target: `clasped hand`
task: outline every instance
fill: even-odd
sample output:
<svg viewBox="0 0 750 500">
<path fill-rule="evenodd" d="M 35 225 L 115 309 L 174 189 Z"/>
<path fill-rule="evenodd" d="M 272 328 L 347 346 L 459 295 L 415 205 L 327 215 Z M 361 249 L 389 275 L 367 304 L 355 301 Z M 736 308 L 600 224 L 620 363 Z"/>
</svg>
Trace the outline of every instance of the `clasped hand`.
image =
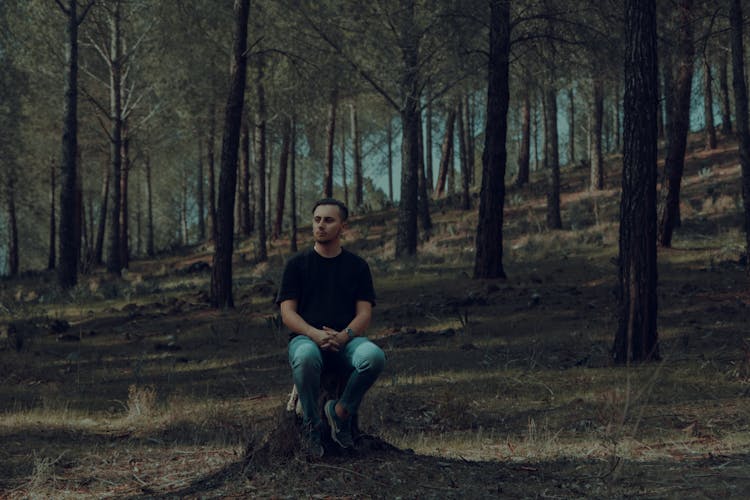
<svg viewBox="0 0 750 500">
<path fill-rule="evenodd" d="M 344 332 L 337 331 L 325 325 L 321 330 L 316 329 L 314 334 L 313 339 L 320 349 L 334 352 L 338 352 L 341 347 L 348 341 L 348 335 Z"/>
</svg>

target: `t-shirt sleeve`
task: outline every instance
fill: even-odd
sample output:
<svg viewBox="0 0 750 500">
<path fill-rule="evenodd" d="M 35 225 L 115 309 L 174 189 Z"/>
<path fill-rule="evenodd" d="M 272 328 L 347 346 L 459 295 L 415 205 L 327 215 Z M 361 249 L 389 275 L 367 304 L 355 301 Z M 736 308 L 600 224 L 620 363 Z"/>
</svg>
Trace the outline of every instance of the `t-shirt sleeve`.
<svg viewBox="0 0 750 500">
<path fill-rule="evenodd" d="M 369 265 L 363 260 L 362 268 L 360 272 L 359 283 L 356 295 L 356 300 L 360 300 L 369 301 L 373 307 L 376 305 L 376 298 L 372 276 Z"/>
<path fill-rule="evenodd" d="M 286 265 L 282 277 L 281 285 L 278 292 L 275 302 L 277 305 L 286 300 L 293 299 L 300 299 L 302 288 L 301 274 L 297 260 L 289 260 Z"/>
</svg>

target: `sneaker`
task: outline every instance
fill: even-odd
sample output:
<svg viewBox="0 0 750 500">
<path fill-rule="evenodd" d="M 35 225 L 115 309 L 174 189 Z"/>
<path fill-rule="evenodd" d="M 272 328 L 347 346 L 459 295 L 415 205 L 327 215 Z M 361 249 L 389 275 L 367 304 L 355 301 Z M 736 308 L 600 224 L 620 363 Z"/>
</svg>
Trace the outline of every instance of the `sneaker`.
<svg viewBox="0 0 750 500">
<path fill-rule="evenodd" d="M 341 420 L 336 414 L 335 410 L 336 400 L 330 400 L 324 405 L 324 409 L 331 432 L 331 438 L 343 448 L 350 448 L 354 446 L 350 427 L 351 417 L 346 420 Z"/>
<path fill-rule="evenodd" d="M 324 449 L 322 445 L 320 431 L 317 426 L 308 425 L 304 431 L 303 440 L 303 448 L 308 457 L 315 459 L 323 458 L 324 453 Z"/>
</svg>

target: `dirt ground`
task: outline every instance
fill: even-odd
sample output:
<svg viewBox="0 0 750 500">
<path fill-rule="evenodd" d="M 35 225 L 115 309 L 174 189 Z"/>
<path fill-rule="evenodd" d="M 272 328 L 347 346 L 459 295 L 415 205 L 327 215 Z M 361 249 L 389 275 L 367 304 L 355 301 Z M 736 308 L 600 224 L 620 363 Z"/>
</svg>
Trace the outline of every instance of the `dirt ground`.
<svg viewBox="0 0 750 500">
<path fill-rule="evenodd" d="M 245 453 L 276 429 L 291 386 L 283 333 L 272 302 L 289 242 L 274 242 L 269 263 L 251 265 L 252 242 L 243 242 L 236 256 L 234 311 L 214 311 L 208 307 L 209 249 L 198 248 L 148 261 L 135 261 L 123 279 L 113 282 L 102 275 L 86 276 L 72 293 L 55 290 L 53 276 L 42 274 L 0 283 L 4 349 L 0 351 L 0 497 L 5 498 L 482 498 L 747 498 L 750 494 L 750 288 L 742 267 L 743 240 L 736 149 L 691 155 L 683 186 L 682 223 L 672 249 L 660 250 L 659 323 L 661 362 L 635 367 L 611 367 L 608 354 L 615 332 L 618 177 L 613 169 L 605 192 L 591 194 L 584 189 L 585 171 L 564 169 L 563 231 L 544 231 L 544 199 L 540 186 L 509 191 L 506 205 L 505 280 L 471 280 L 476 211 L 462 212 L 440 205 L 432 212 L 436 227 L 414 260 L 397 262 L 392 259 L 395 211 L 355 217 L 345 245 L 369 258 L 379 296 L 370 336 L 387 351 L 387 368 L 361 408 L 361 429 L 394 446 L 377 450 L 367 448 L 310 462 L 300 453 L 249 464 Z"/>
</svg>

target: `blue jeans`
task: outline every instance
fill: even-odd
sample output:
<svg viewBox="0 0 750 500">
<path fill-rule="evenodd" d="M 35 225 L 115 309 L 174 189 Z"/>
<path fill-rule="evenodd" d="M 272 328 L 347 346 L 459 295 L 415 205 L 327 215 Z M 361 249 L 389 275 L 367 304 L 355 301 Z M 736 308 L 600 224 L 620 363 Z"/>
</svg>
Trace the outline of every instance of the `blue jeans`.
<svg viewBox="0 0 750 500">
<path fill-rule="evenodd" d="M 309 337 L 298 335 L 291 340 L 288 347 L 289 362 L 292 368 L 294 384 L 297 388 L 303 411 L 304 424 L 318 425 L 322 420 L 318 412 L 318 401 L 320 389 L 320 377 L 324 367 L 336 369 L 346 373 L 351 372 L 344 390 L 339 401 L 350 414 L 356 414 L 364 395 L 374 383 L 384 368 L 385 355 L 382 349 L 364 337 L 356 337 L 347 342 L 340 352 L 322 351 Z"/>
</svg>

